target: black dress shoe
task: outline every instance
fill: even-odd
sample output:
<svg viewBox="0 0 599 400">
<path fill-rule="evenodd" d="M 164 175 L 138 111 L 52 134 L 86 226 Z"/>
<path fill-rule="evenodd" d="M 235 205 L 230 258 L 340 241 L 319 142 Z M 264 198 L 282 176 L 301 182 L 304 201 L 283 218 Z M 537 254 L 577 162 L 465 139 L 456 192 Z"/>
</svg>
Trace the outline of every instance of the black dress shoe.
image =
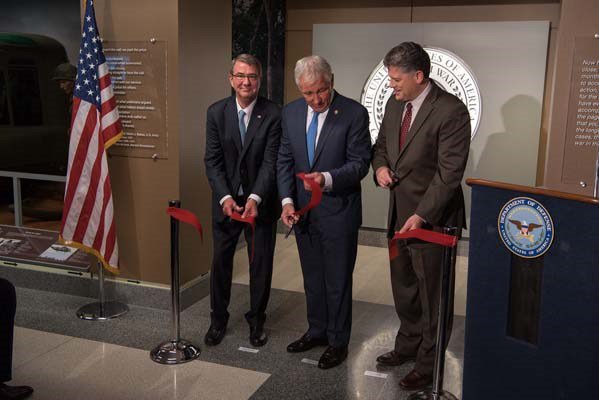
<svg viewBox="0 0 599 400">
<path fill-rule="evenodd" d="M 337 347 L 329 346 L 325 351 L 321 357 L 318 364 L 318 368 L 323 369 L 328 369 L 336 366 L 340 364 L 347 358 L 348 352 L 348 346 Z"/>
<path fill-rule="evenodd" d="M 204 341 L 206 345 L 211 346 L 215 346 L 219 344 L 223 339 L 225 335 L 226 331 L 226 326 L 218 328 L 213 325 L 211 325 L 205 336 Z"/>
<path fill-rule="evenodd" d="M 410 361 L 415 361 L 415 356 L 402 355 L 394 350 L 391 351 L 383 354 L 377 357 L 376 361 L 379 365 L 386 366 L 398 366 Z"/>
<path fill-rule="evenodd" d="M 268 338 L 267 334 L 263 331 L 263 326 L 250 326 L 250 335 L 249 337 L 251 345 L 255 347 L 260 347 L 266 344 L 268 339 Z"/>
<path fill-rule="evenodd" d="M 420 390 L 424 389 L 428 387 L 432 384 L 433 379 L 432 375 L 424 375 L 413 369 L 405 377 L 400 380 L 399 384 L 402 389 L 409 391 L 413 391 Z"/>
<path fill-rule="evenodd" d="M 328 340 L 325 338 L 315 338 L 310 335 L 306 333 L 299 339 L 295 341 L 288 345 L 287 351 L 291 353 L 295 353 L 307 351 L 317 346 L 325 346 L 328 344 Z"/>
<path fill-rule="evenodd" d="M 17 400 L 24 399 L 30 396 L 33 392 L 33 388 L 26 386 L 11 386 L 1 383 L 0 384 L 0 400 Z"/>
</svg>

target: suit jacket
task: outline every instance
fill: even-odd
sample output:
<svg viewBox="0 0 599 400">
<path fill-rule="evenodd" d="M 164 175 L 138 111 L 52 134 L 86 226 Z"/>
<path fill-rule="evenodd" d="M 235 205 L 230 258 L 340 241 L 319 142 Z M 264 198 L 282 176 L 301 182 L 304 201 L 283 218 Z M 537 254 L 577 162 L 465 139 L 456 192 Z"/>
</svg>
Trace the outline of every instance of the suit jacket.
<svg viewBox="0 0 599 400">
<path fill-rule="evenodd" d="M 310 212 L 309 219 L 312 223 L 320 223 L 328 227 L 341 230 L 358 229 L 362 221 L 360 180 L 368 173 L 371 154 L 371 147 L 368 128 L 369 121 L 366 109 L 356 101 L 335 93 L 316 146 L 313 167 L 309 165 L 306 140 L 308 103 L 302 98 L 294 101 L 285 106 L 282 113 L 282 134 L 277 165 L 277 176 L 280 199 L 291 197 L 297 210 L 306 205 L 311 197 L 311 192 L 306 191 L 301 180 L 294 175 L 300 172 L 329 172 L 332 177 L 332 190 L 323 194 L 321 204 Z"/>
<path fill-rule="evenodd" d="M 207 177 L 212 189 L 213 219 L 217 221 L 223 221 L 225 217 L 219 202 L 226 194 L 235 197 L 241 184 L 246 196 L 253 193 L 261 197 L 262 201 L 259 206 L 257 222 L 274 222 L 280 215 L 280 207 L 276 193 L 276 161 L 281 131 L 279 106 L 263 97 L 258 97 L 249 122 L 243 147 L 241 141 L 235 95 L 212 104 L 207 110 L 205 167 Z"/>
<path fill-rule="evenodd" d="M 396 226 L 402 226 L 411 215 L 416 214 L 425 219 L 428 224 L 435 226 L 455 226 L 459 228 L 465 227 L 465 209 L 461 183 L 468 156 L 470 141 L 470 118 L 466 106 L 456 97 L 442 90 L 431 81 L 432 87 L 420 108 L 409 130 L 404 148 L 400 151 L 399 146 L 399 138 L 402 115 L 405 103 L 398 101 L 392 95 L 386 106 L 385 114 L 375 146 L 372 165 L 375 172 L 380 167 L 385 166 L 394 171 L 399 181 L 390 191 L 388 235 L 392 235 Z"/>
</svg>

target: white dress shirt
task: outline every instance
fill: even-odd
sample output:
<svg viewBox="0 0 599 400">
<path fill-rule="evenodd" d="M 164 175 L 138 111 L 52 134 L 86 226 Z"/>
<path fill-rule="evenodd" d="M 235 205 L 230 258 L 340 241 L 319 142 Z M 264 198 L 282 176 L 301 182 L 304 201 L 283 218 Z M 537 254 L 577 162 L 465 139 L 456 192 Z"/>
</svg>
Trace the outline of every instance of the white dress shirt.
<svg viewBox="0 0 599 400">
<path fill-rule="evenodd" d="M 248 128 L 249 124 L 253 110 L 257 101 L 257 98 L 245 108 L 241 107 L 236 97 L 237 115 L 239 115 L 239 111 L 244 110 L 245 114 L 243 118 L 245 120 L 243 121 L 246 127 L 246 133 Z M 255 200 L 258 205 L 260 204 L 262 200 L 261 197 L 256 194 L 252 193 L 247 197 Z M 229 198 L 232 198 L 232 195 L 228 194 L 221 198 L 219 202 L 222 207 L 224 201 Z M 243 189 L 240 185 L 239 195 L 243 195 Z"/>
<path fill-rule="evenodd" d="M 411 127 L 414 120 L 425 99 L 430 92 L 432 88 L 430 81 L 428 83 L 424 90 L 414 99 L 405 103 L 412 103 L 412 112 L 411 116 L 410 127 Z M 407 109 L 405 106 L 402 115 L 402 122 Z"/>
<path fill-rule="evenodd" d="M 430 92 L 432 88 L 430 80 L 427 85 L 423 91 L 413 100 L 405 103 L 412 103 L 412 112 L 411 116 L 410 127 L 411 127 L 414 120 L 425 99 Z M 402 122 L 407 109 L 405 106 L 402 115 Z M 420 216 L 424 223 L 428 223 L 425 219 Z"/>
<path fill-rule="evenodd" d="M 330 103 L 328 108 L 322 112 L 318 116 L 318 125 L 316 138 L 315 143 L 315 154 L 319 142 L 321 131 L 327 116 L 330 109 Z M 333 185 L 333 181 L 330 172 L 322 172 L 325 181 L 323 188 L 323 192 L 327 192 L 332 190 Z M 314 110 L 309 106 L 307 107 L 306 130 L 306 135 L 310 125 L 314 114 Z M 291 204 L 293 205 L 293 200 L 288 197 L 282 200 L 282 205 Z M 334 93 L 333 91 L 330 102 L 333 100 Z"/>
</svg>

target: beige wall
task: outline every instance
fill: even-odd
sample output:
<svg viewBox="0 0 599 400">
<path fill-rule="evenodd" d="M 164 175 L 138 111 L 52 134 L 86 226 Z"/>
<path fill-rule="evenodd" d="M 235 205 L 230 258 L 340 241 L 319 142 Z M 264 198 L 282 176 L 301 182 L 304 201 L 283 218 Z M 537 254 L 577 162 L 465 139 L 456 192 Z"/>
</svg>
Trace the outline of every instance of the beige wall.
<svg viewBox="0 0 599 400">
<path fill-rule="evenodd" d="M 211 191 L 206 178 L 203 160 L 205 149 L 205 119 L 207 107 L 215 101 L 230 95 L 231 91 L 227 76 L 231 61 L 232 1 L 216 1 L 180 0 L 179 21 L 179 64 L 178 68 L 180 101 L 180 157 L 179 161 L 180 181 L 180 193 L 183 207 L 194 211 L 204 226 L 204 244 L 200 243 L 196 233 L 188 226 L 182 228 L 181 253 L 182 283 L 209 271 L 212 253 L 211 204 Z"/>
<path fill-rule="evenodd" d="M 388 1 L 366 1 L 353 0 L 348 8 L 321 8 L 314 2 L 310 2 L 314 7 L 308 10 L 304 1 L 302 5 L 296 5 L 294 1 L 289 5 L 286 37 L 285 90 L 285 102 L 296 98 L 300 95 L 293 81 L 293 67 L 296 60 L 312 53 L 312 25 L 324 23 L 375 23 L 392 22 L 396 23 L 423 22 L 457 22 L 546 20 L 551 21 L 548 60 L 541 126 L 537 175 L 537 185 L 542 183 L 547 135 L 549 124 L 550 97 L 552 90 L 552 82 L 557 32 L 559 23 L 560 5 L 554 1 L 540 2 L 533 4 L 517 4 L 473 5 L 451 6 L 446 3 L 457 3 L 468 4 L 481 2 L 467 1 L 444 2 L 440 1 L 414 1 L 415 4 L 443 4 L 435 5 L 388 7 Z M 327 1 L 324 6 L 332 6 L 331 1 Z"/>
<path fill-rule="evenodd" d="M 176 115 L 178 105 L 177 90 L 170 90 L 167 95 L 168 141 L 169 159 L 156 161 L 149 159 L 121 157 L 110 157 L 109 164 L 115 207 L 115 215 L 118 241 L 120 250 L 121 277 L 153 282 L 165 283 L 169 281 L 169 242 L 168 219 L 164 212 L 168 199 L 178 197 L 179 183 L 178 169 L 179 149 L 178 135 L 179 125 Z M 167 52 L 167 88 L 177 87 L 178 80 L 177 75 L 170 72 L 176 70 L 178 53 L 177 8 L 177 0 L 132 0 L 125 2 L 114 0 L 108 0 L 94 4 L 99 29 L 104 40 L 115 41 L 147 41 L 151 38 L 166 42 Z"/>
<path fill-rule="evenodd" d="M 211 251 L 209 190 L 203 169 L 204 129 L 203 115 L 209 102 L 228 94 L 224 72 L 230 59 L 230 33 L 231 15 L 229 2 L 181 0 L 107 0 L 94 3 L 99 29 L 104 39 L 112 41 L 149 41 L 150 37 L 167 43 L 167 89 L 166 93 L 168 142 L 168 159 L 153 160 L 141 158 L 113 157 L 109 159 L 121 260 L 121 277 L 164 284 L 170 283 L 170 231 L 169 219 L 165 212 L 169 199 L 181 199 L 183 207 L 195 211 L 208 232 L 205 242 L 201 245 L 196 233 L 186 226 L 181 228 L 181 282 L 184 283 L 208 271 Z M 222 85 L 214 78 L 223 74 Z"/>
</svg>

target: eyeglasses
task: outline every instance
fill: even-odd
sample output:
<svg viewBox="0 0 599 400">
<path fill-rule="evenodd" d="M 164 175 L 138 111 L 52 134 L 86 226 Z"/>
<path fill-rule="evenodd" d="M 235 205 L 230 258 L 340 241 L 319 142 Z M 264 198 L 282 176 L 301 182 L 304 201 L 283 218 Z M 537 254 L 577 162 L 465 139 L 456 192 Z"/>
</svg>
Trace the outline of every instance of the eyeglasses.
<svg viewBox="0 0 599 400">
<path fill-rule="evenodd" d="M 236 74 L 232 74 L 233 77 L 239 80 L 244 80 L 247 78 L 251 80 L 252 81 L 254 81 L 258 79 L 258 75 L 256 74 L 248 74 L 238 73 Z"/>
</svg>

